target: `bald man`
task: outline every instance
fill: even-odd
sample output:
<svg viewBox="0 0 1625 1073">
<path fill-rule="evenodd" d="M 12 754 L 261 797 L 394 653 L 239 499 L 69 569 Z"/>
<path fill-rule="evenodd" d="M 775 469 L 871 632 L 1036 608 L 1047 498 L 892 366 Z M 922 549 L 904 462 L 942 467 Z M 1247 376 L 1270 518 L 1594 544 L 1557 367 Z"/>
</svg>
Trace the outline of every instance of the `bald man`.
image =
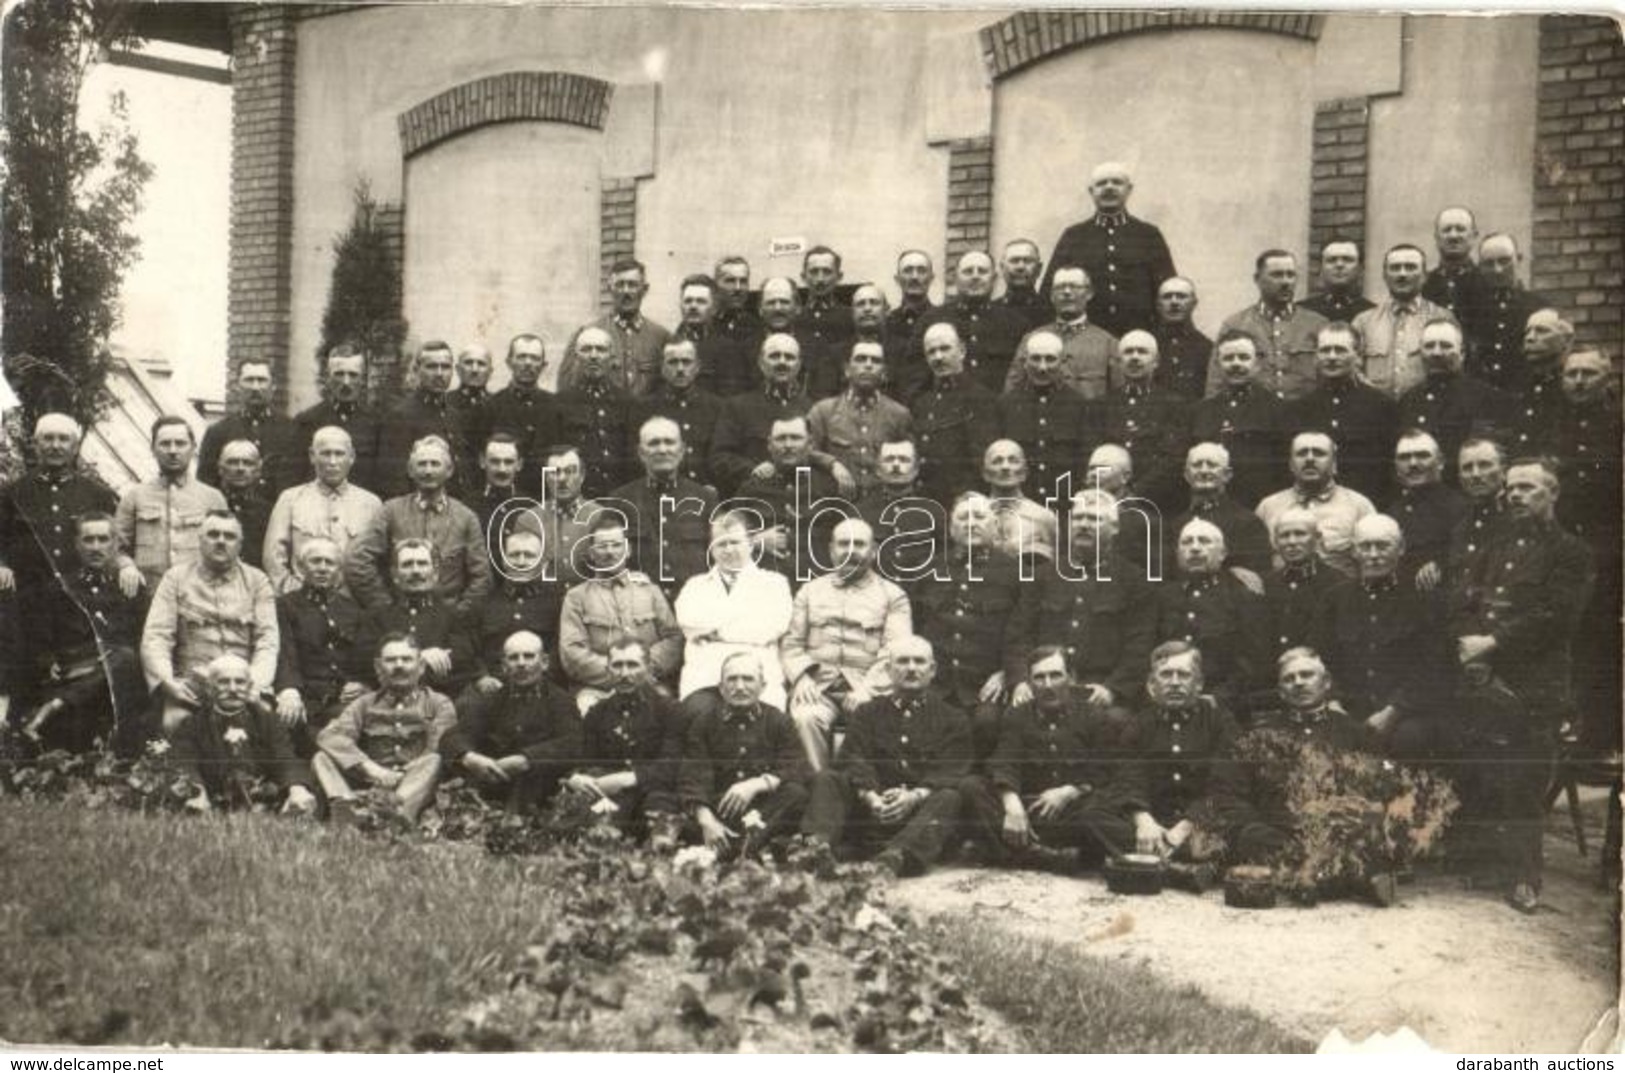
<svg viewBox="0 0 1625 1073">
<path fill-rule="evenodd" d="M 458 699 L 457 722 L 439 739 L 439 753 L 448 765 L 457 765 L 487 799 L 503 802 L 511 812 L 532 812 L 550 800 L 581 755 L 581 718 L 572 696 L 545 679 L 549 661 L 541 638 L 534 633 L 521 630 L 511 635 L 502 646 L 502 685 L 493 691 L 471 690 Z"/>
<path fill-rule="evenodd" d="M 1468 369 L 1470 373 L 1503 390 L 1518 392 L 1523 388 L 1529 370 L 1521 361 L 1524 330 L 1532 314 L 1550 305 L 1543 296 L 1525 288 L 1518 276 L 1523 259 L 1515 239 L 1509 233 L 1497 232 L 1485 237 L 1479 245 L 1479 270 L 1485 282 L 1479 305 L 1470 311 L 1463 324 L 1468 338 Z"/>
<path fill-rule="evenodd" d="M 1121 381 L 1105 398 L 1103 438 L 1123 446 L 1135 460 L 1136 492 L 1150 499 L 1165 511 L 1173 511 L 1181 497 L 1181 464 L 1188 448 L 1191 411 L 1189 400 L 1162 382 L 1160 344 L 1153 334 L 1138 329 L 1127 332 L 1117 345 Z"/>
<path fill-rule="evenodd" d="M 488 401 L 491 395 L 488 386 L 493 368 L 492 356 L 489 348 L 483 343 L 474 342 L 464 346 L 457 356 L 456 363 L 458 385 L 451 393 L 452 404 L 463 412 L 465 420 L 477 417 L 480 408 Z"/>
<path fill-rule="evenodd" d="M 233 785 L 233 775 L 258 776 L 276 785 L 282 797 L 282 812 L 299 815 L 313 815 L 318 804 L 312 789 L 315 781 L 308 765 L 296 756 L 285 727 L 270 710 L 255 701 L 255 686 L 247 661 L 235 655 L 220 655 L 200 670 L 202 703 L 186 715 L 170 736 L 172 748 L 171 761 L 201 789 L 187 805 L 197 811 L 244 805 L 242 791 Z"/>
<path fill-rule="evenodd" d="M 1252 709 L 1254 690 L 1260 687 L 1269 650 L 1266 609 L 1262 599 L 1224 568 L 1227 555 L 1224 533 L 1213 523 L 1200 518 L 1187 522 L 1179 532 L 1176 546 L 1177 576 L 1157 586 L 1157 613 L 1156 643 L 1179 640 L 1196 646 L 1203 654 L 1208 690 L 1238 716 Z"/>
<path fill-rule="evenodd" d="M 724 400 L 711 440 L 710 474 L 723 495 L 732 494 L 747 478 L 770 479 L 775 475 L 768 442 L 773 424 L 787 418 L 807 416 L 813 401 L 803 387 L 803 369 L 800 343 L 788 332 L 774 331 L 761 341 L 757 362 L 761 386 L 745 390 Z M 855 493 L 857 487 L 850 473 L 833 457 L 821 451 L 814 451 L 809 464 L 833 478 L 843 494 Z M 770 279 L 763 288 L 764 316 L 770 288 L 776 283 Z"/>
<path fill-rule="evenodd" d="M 1033 495 L 1041 501 L 1054 494 L 1066 499 L 1078 486 L 1068 489 L 1059 482 L 1077 478 L 1088 451 L 1101 438 L 1101 407 L 1066 386 L 1064 379 L 1065 342 L 1057 332 L 1042 328 L 1025 339 L 1025 383 L 1006 390 L 998 400 L 997 414 L 1002 434 L 1021 444 L 1031 469 L 1030 476 Z"/>
<path fill-rule="evenodd" d="M 1068 227 L 1054 245 L 1049 269 L 1039 289 L 1041 293 L 1050 294 L 1057 266 L 1081 265 L 1096 286 L 1087 311 L 1093 323 L 1115 336 L 1136 328 L 1150 330 L 1155 323 L 1156 290 L 1163 281 L 1177 274 L 1168 244 L 1157 226 L 1128 214 L 1127 203 L 1134 187 L 1129 171 L 1122 163 L 1110 162 L 1099 164 L 1091 173 L 1088 189 L 1095 210 L 1092 218 Z"/>
<path fill-rule="evenodd" d="M 383 503 L 375 494 L 349 481 L 357 460 L 350 434 L 339 426 L 325 426 L 312 434 L 309 455 L 316 479 L 286 490 L 277 499 L 266 527 L 263 549 L 263 567 L 279 594 L 298 587 L 300 581 L 297 568 L 304 543 L 319 537 L 331 540 L 338 546 L 341 565 L 352 541 L 369 529 L 383 512 Z"/>
<path fill-rule="evenodd" d="M 938 309 L 921 317 L 917 326 L 913 349 L 915 355 L 923 355 L 924 334 L 933 324 L 948 323 L 954 326 L 965 350 L 966 373 L 993 392 L 1002 388 L 1013 357 L 1025 331 L 1025 319 L 1008 308 L 992 304 L 991 295 L 994 282 L 994 261 L 986 251 L 974 250 L 962 254 L 954 269 L 956 288 L 953 298 Z"/>
</svg>

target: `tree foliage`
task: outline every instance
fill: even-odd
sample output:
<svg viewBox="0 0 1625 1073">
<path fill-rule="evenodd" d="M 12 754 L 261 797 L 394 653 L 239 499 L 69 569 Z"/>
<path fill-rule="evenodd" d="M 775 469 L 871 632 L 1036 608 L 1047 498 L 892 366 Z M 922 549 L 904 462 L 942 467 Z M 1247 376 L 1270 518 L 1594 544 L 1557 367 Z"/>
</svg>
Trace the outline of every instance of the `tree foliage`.
<svg viewBox="0 0 1625 1073">
<path fill-rule="evenodd" d="M 131 5 L 123 0 L 25 0 L 10 11 L 4 27 L 3 125 L 0 129 L 0 156 L 4 170 L 0 230 L 0 280 L 5 302 L 0 338 L 8 375 L 30 415 L 49 409 L 66 409 L 88 425 L 99 415 L 109 362 L 107 339 L 120 320 L 119 290 L 123 274 L 136 258 L 139 241 L 132 228 L 152 167 L 140 156 L 122 93 L 112 95 L 110 119 L 95 133 L 80 128 L 80 96 L 89 70 L 110 49 L 132 47 Z"/>
<path fill-rule="evenodd" d="M 364 351 L 375 380 L 388 375 L 395 365 L 408 328 L 401 312 L 401 266 L 382 217 L 382 210 L 372 195 L 368 181 L 362 178 L 355 187 L 353 217 L 347 230 L 334 241 L 335 260 L 327 304 L 323 317 L 319 361 L 335 346 L 346 342 Z M 373 383 L 374 388 L 387 390 L 388 384 Z"/>
</svg>

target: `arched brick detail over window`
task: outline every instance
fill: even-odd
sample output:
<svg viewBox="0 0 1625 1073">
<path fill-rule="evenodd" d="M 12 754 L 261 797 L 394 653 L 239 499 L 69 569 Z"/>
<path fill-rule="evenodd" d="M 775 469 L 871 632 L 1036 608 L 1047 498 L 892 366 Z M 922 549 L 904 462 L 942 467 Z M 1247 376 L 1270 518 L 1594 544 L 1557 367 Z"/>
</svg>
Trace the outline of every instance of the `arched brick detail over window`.
<svg viewBox="0 0 1625 1073">
<path fill-rule="evenodd" d="M 441 93 L 403 112 L 397 120 L 404 158 L 410 156 L 441 141 L 488 124 L 516 121 L 555 121 L 603 131 L 614 87 L 608 82 L 567 72 L 513 72 L 470 81 Z"/>
<path fill-rule="evenodd" d="M 1243 29 L 1291 36 L 1311 41 L 1318 40 L 1325 16 L 1293 13 L 1268 14 L 1216 11 L 1176 11 L 1116 12 L 1046 11 L 1017 13 L 980 30 L 983 57 L 990 75 L 997 80 L 1056 54 L 1125 34 L 1180 28 Z"/>
</svg>

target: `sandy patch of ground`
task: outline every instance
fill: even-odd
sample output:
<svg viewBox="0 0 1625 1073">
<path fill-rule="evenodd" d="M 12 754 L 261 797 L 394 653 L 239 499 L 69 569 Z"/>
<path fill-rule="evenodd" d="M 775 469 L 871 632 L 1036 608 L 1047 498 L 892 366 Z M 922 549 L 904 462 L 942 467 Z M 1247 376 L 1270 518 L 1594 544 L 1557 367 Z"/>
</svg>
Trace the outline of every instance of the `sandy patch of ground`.
<svg viewBox="0 0 1625 1073">
<path fill-rule="evenodd" d="M 1244 1006 L 1316 1042 L 1336 1027 L 1353 1040 L 1407 1025 L 1436 1049 L 1472 1052 L 1568 1052 L 1606 1048 L 1617 1032 L 1620 977 L 1616 902 L 1597 883 L 1598 828 L 1591 832 L 1589 857 L 1582 859 L 1555 816 L 1546 844 L 1547 872 L 1543 911 L 1532 918 L 1517 914 L 1495 896 L 1463 890 L 1456 877 L 1427 871 L 1401 890 L 1400 904 L 1386 910 L 1348 901 L 1256 912 L 1226 908 L 1219 890 L 1200 897 L 1176 891 L 1145 899 L 1113 895 L 1098 877 L 1070 879 L 1038 874 L 950 868 L 893 887 L 888 899 L 924 914 L 955 912 L 1033 936 L 1068 943 L 1092 958 L 1139 963 L 1170 981 L 1194 985 L 1213 999 Z"/>
</svg>

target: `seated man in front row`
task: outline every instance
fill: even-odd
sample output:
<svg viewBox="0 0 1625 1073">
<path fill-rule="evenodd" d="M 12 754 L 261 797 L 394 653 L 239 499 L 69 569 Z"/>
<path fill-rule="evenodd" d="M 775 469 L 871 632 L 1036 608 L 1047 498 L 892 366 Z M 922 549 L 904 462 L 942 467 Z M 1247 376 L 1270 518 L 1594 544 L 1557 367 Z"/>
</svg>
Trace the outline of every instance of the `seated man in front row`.
<svg viewBox="0 0 1625 1073">
<path fill-rule="evenodd" d="M 1135 737 L 1144 780 L 1146 808 L 1133 815 L 1136 851 L 1173 859 L 1174 875 L 1184 878 L 1200 892 L 1217 877 L 1211 861 L 1222 850 L 1220 814 L 1213 797 L 1218 781 L 1214 775 L 1226 765 L 1238 729 L 1227 710 L 1211 697 L 1204 695 L 1202 652 L 1184 641 L 1168 641 L 1151 652 L 1147 691 L 1149 701 L 1138 716 Z"/>
<path fill-rule="evenodd" d="M 791 688 L 790 711 L 814 772 L 829 767 L 834 725 L 840 713 L 853 714 L 883 686 L 877 664 L 881 649 L 913 633 L 910 604 L 902 589 L 873 570 L 875 552 L 871 527 L 861 520 L 847 519 L 836 526 L 830 547 L 835 570 L 804 585 L 795 596 L 789 629 L 781 641 L 782 663 Z"/>
<path fill-rule="evenodd" d="M 493 691 L 471 690 L 458 699 L 458 722 L 441 739 L 438 750 L 447 762 L 459 764 L 486 798 L 503 802 L 511 812 L 528 812 L 542 806 L 552 797 L 581 747 L 580 717 L 570 695 L 546 680 L 547 657 L 541 637 L 523 629 L 510 635 L 503 646 L 502 684 Z"/>
<path fill-rule="evenodd" d="M 380 688 L 361 695 L 319 733 L 312 768 L 328 801 L 333 822 L 344 825 L 354 821 L 354 782 L 394 791 L 401 815 L 413 825 L 431 801 L 441 771 L 440 740 L 457 722 L 452 700 L 422 685 L 425 669 L 420 646 L 410 635 L 396 633 L 382 638 L 374 668 Z"/>
<path fill-rule="evenodd" d="M 988 777 L 971 777 L 962 784 L 972 836 L 999 863 L 1049 866 L 1065 872 L 1130 850 L 1136 843 L 1130 816 L 1147 808 L 1132 761 L 1130 728 L 1111 710 L 1091 704 L 1087 693 L 1077 688 L 1063 648 L 1044 644 L 1030 654 L 1027 670 L 1033 698 L 1010 709 L 1002 722 L 998 744 L 987 764 Z"/>
<path fill-rule="evenodd" d="M 694 821 L 705 845 L 720 854 L 735 849 L 745 837 L 756 847 L 794 830 L 806 803 L 808 768 L 796 727 L 784 712 L 760 702 L 764 676 L 756 654 L 742 651 L 725 659 L 719 686 L 723 705 L 694 714 L 686 730 L 678 776 L 678 796 L 681 807 Z M 745 821 L 753 815 L 761 822 L 759 831 Z"/>
<path fill-rule="evenodd" d="M 296 558 L 302 585 L 277 597 L 280 644 L 275 684 L 277 714 L 291 735 L 297 753 L 305 758 L 313 754 L 315 734 L 364 691 L 371 671 L 359 639 L 364 614 L 355 600 L 342 591 L 342 554 L 336 542 L 324 536 L 312 536 L 303 543 Z"/>
<path fill-rule="evenodd" d="M 801 833 L 835 848 L 845 843 L 866 849 L 882 846 L 876 860 L 897 876 L 923 874 L 941 855 L 947 839 L 958 832 L 962 798 L 957 785 L 970 773 L 971 732 L 968 718 L 930 690 L 937 669 L 930 641 L 911 636 L 892 644 L 886 653 L 895 689 L 890 695 L 873 699 L 859 707 L 834 768 L 814 775 Z"/>
<path fill-rule="evenodd" d="M 625 637 L 611 644 L 609 662 L 614 681 L 614 691 L 587 711 L 583 724 L 581 749 L 574 767 L 563 785 L 567 791 L 614 803 L 616 823 L 625 831 L 637 833 L 645 826 L 658 836 L 673 837 L 670 820 L 675 817 L 676 770 L 681 758 L 686 715 L 677 702 L 655 685 L 651 676 L 647 649 L 641 641 Z"/>
<path fill-rule="evenodd" d="M 309 767 L 297 757 L 285 728 L 269 707 L 257 703 L 248 662 L 235 655 L 220 655 L 206 665 L 200 676 L 201 704 L 183 717 L 172 736 L 172 761 L 201 787 L 198 795 L 188 805 L 202 811 L 244 802 L 233 801 L 228 776 L 238 773 L 263 776 L 284 791 L 283 813 L 313 814 L 316 804 Z"/>
</svg>

